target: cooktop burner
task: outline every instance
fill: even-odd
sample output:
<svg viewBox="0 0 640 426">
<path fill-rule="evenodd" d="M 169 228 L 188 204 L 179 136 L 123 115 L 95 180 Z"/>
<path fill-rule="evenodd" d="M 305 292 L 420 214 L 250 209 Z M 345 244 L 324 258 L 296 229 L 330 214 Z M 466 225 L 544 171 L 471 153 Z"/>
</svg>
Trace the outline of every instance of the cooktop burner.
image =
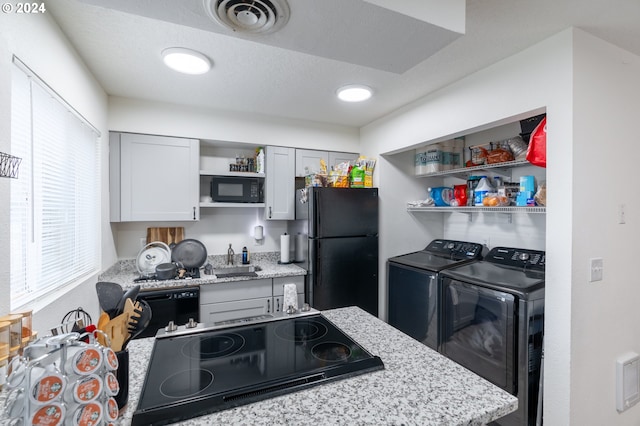
<svg viewBox="0 0 640 426">
<path fill-rule="evenodd" d="M 300 319 L 295 322 L 293 327 L 288 323 L 278 324 L 275 329 L 275 335 L 283 340 L 292 341 L 299 343 L 316 340 L 322 338 L 327 334 L 328 330 L 326 326 L 320 322 L 310 319 Z"/>
<path fill-rule="evenodd" d="M 320 360 L 324 361 L 333 362 L 346 361 L 351 355 L 351 351 L 348 346 L 338 342 L 323 342 L 325 343 L 320 343 L 314 346 L 311 351 L 313 356 Z"/>
<path fill-rule="evenodd" d="M 234 333 L 228 333 L 207 337 L 200 340 L 193 340 L 185 343 L 182 350 L 182 354 L 189 358 L 200 359 L 209 359 L 228 356 L 232 355 L 244 347 L 245 343 L 245 339 L 241 335 Z"/>
<path fill-rule="evenodd" d="M 384 365 L 379 357 L 372 355 L 319 313 L 238 325 L 233 327 L 212 330 L 204 328 L 174 336 L 160 336 L 156 339 L 137 409 L 133 416 L 132 425 L 165 424 L 199 416 L 341 379 L 382 369 Z"/>
<path fill-rule="evenodd" d="M 193 369 L 191 370 L 184 370 L 175 372 L 165 379 L 160 385 L 159 391 L 164 396 L 170 398 L 182 398 L 196 395 L 206 390 L 213 382 L 214 378 L 212 372 L 204 369 Z M 193 386 L 195 382 L 197 385 Z"/>
</svg>

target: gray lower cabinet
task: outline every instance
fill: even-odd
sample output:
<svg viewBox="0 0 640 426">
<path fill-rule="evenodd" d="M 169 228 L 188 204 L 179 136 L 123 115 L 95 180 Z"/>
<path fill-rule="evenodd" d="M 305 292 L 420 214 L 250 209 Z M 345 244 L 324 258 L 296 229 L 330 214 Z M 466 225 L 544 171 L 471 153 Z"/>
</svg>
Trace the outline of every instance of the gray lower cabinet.
<svg viewBox="0 0 640 426">
<path fill-rule="evenodd" d="M 200 289 L 200 321 L 209 324 L 237 319 L 281 312 L 283 308 L 284 284 L 292 283 L 296 284 L 298 295 L 298 307 L 304 303 L 304 276 L 294 276 L 292 277 L 283 277 L 231 282 L 218 284 L 202 285 Z"/>
</svg>

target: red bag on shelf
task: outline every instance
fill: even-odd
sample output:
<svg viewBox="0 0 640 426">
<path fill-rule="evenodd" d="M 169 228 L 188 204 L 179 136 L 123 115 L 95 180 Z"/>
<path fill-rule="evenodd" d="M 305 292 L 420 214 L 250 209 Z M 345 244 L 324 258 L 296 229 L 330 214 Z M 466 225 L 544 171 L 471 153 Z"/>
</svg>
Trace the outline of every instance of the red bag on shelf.
<svg viewBox="0 0 640 426">
<path fill-rule="evenodd" d="M 526 157 L 529 162 L 534 165 L 546 168 L 546 115 L 536 127 L 531 134 Z"/>
</svg>

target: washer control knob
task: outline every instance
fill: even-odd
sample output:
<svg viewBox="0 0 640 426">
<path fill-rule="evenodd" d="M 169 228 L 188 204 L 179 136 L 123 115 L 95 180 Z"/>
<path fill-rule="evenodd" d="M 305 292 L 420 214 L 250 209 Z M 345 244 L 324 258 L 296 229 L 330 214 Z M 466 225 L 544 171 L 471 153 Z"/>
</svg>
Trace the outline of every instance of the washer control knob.
<svg viewBox="0 0 640 426">
<path fill-rule="evenodd" d="M 525 261 L 529 260 L 530 256 L 529 253 L 520 253 L 518 257 L 519 259 L 520 260 Z"/>
</svg>

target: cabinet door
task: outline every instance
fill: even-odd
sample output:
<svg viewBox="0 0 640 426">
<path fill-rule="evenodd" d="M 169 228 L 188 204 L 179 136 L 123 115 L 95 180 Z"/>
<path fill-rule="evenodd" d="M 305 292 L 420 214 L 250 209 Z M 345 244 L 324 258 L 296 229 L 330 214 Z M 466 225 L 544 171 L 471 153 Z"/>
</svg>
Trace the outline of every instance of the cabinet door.
<svg viewBox="0 0 640 426">
<path fill-rule="evenodd" d="M 295 218 L 295 148 L 267 146 L 265 150 L 266 159 L 265 182 L 265 218 L 268 220 L 291 220 Z"/>
<path fill-rule="evenodd" d="M 338 164 L 345 162 L 350 162 L 353 166 L 353 163 L 357 160 L 359 156 L 358 154 L 342 152 L 329 152 L 328 155 L 329 160 L 328 164 L 330 168 L 335 166 Z"/>
<path fill-rule="evenodd" d="M 234 281 L 223 283 L 219 283 L 212 285 L 200 285 L 200 303 L 205 304 L 235 301 L 247 299 L 270 298 L 272 295 L 272 278 L 238 281 Z"/>
<path fill-rule="evenodd" d="M 226 302 L 203 304 L 200 307 L 200 321 L 206 324 L 214 324 L 218 322 L 258 316 L 272 313 L 272 297 L 249 299 Z"/>
<path fill-rule="evenodd" d="M 324 160 L 325 164 L 330 168 L 329 160 L 329 156 L 327 151 L 296 149 L 295 152 L 296 157 L 295 164 L 295 176 L 299 177 L 303 177 L 309 174 L 320 172 L 320 160 Z"/>
<path fill-rule="evenodd" d="M 198 197 L 199 191 L 199 140 L 125 133 L 120 136 L 120 189 L 121 221 L 186 221 L 199 219 Z"/>
</svg>

